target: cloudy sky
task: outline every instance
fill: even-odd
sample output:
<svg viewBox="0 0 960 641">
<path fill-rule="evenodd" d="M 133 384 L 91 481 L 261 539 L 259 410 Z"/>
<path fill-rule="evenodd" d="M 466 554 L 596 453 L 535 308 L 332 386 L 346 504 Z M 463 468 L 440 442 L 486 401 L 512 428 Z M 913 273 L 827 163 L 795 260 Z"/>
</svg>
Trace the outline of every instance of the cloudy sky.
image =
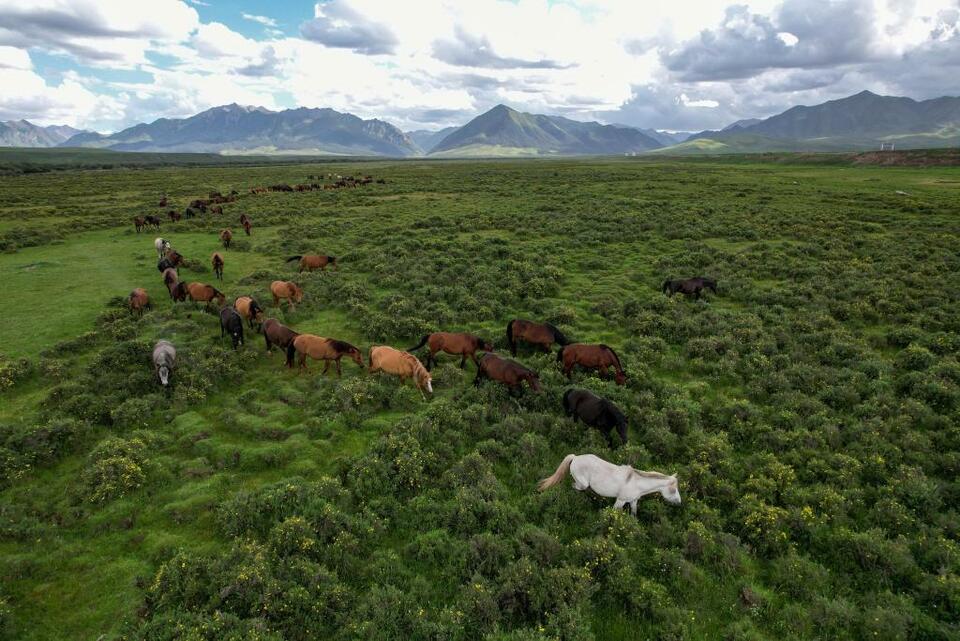
<svg viewBox="0 0 960 641">
<path fill-rule="evenodd" d="M 738 119 L 771 115 L 796 104 L 813 104 L 867 90 L 922 99 L 960 93 L 960 0 L 760 0 L 731 3 L 718 0 L 405 0 L 332 0 L 317 3 L 294 0 L 0 0 L 0 120 L 25 118 L 40 124 L 66 124 L 108 132 L 161 117 L 183 117 L 228 102 L 269 108 L 326 107 L 390 121 L 404 129 L 435 128 L 461 123 L 499 103 L 532 112 L 671 130 L 718 128 Z"/>
</svg>

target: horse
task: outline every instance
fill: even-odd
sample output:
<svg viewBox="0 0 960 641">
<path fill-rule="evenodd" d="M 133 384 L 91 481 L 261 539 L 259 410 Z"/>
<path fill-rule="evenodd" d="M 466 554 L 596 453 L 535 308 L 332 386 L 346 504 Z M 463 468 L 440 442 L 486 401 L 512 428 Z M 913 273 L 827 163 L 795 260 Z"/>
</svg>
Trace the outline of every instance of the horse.
<svg viewBox="0 0 960 641">
<path fill-rule="evenodd" d="M 162 276 L 164 284 L 167 288 L 171 299 L 175 301 L 179 300 L 181 302 L 185 300 L 185 290 L 182 290 L 179 286 L 180 283 L 176 269 L 171 267 L 164 270 Z"/>
<path fill-rule="evenodd" d="M 248 324 L 251 329 L 254 327 L 254 323 L 262 324 L 263 320 L 263 310 L 253 298 L 248 296 L 242 296 L 235 299 L 234 307 L 240 316 L 248 321 Z"/>
<path fill-rule="evenodd" d="M 661 288 L 662 292 L 670 296 L 678 292 L 688 296 L 693 296 L 697 299 L 701 298 L 701 293 L 705 288 L 711 290 L 715 295 L 717 292 L 717 284 L 715 280 L 699 277 L 686 279 L 672 280 L 665 280 Z"/>
<path fill-rule="evenodd" d="M 543 351 L 549 352 L 551 347 L 555 343 L 562 345 L 566 345 L 570 343 L 566 336 L 552 324 L 542 323 L 518 319 L 513 319 L 507 324 L 506 335 L 512 356 L 517 356 L 517 342 L 521 340 L 525 342 L 540 346 Z"/>
<path fill-rule="evenodd" d="M 144 309 L 151 309 L 152 307 L 146 290 L 142 288 L 136 288 L 128 295 L 128 306 L 131 313 L 132 314 L 136 313 L 139 317 L 143 315 Z"/>
<path fill-rule="evenodd" d="M 618 355 L 609 346 L 602 344 L 586 344 L 576 343 L 562 346 L 557 354 L 557 361 L 562 363 L 563 371 L 569 381 L 574 366 L 579 365 L 585 368 L 598 370 L 601 379 L 606 376 L 608 367 L 612 367 L 615 373 L 614 378 L 617 385 L 624 385 L 626 381 L 626 375 L 621 365 Z"/>
<path fill-rule="evenodd" d="M 168 199 L 166 195 L 163 195 L 158 203 L 158 207 L 162 208 L 168 206 Z"/>
<path fill-rule="evenodd" d="M 239 219 L 239 224 L 243 225 L 245 222 L 249 222 L 249 218 L 246 213 L 241 213 Z"/>
<path fill-rule="evenodd" d="M 221 338 L 226 334 L 231 335 L 233 349 L 237 349 L 238 345 L 243 345 L 243 323 L 241 317 L 233 307 L 224 307 L 220 312 L 220 318 Z"/>
<path fill-rule="evenodd" d="M 213 205 L 215 206 L 210 207 L 210 212 L 214 214 L 222 215 L 223 214 L 223 210 L 222 206 L 218 205 Z"/>
<path fill-rule="evenodd" d="M 278 306 L 281 299 L 286 299 L 288 302 L 288 309 L 291 310 L 295 309 L 294 302 L 301 303 L 303 296 L 303 289 L 291 281 L 273 281 L 270 288 L 272 293 L 274 306 Z"/>
<path fill-rule="evenodd" d="M 565 413 L 575 421 L 579 419 L 589 426 L 600 430 L 612 449 L 613 445 L 611 430 L 616 427 L 622 443 L 627 444 L 627 425 L 625 415 L 613 402 L 598 396 L 587 390 L 579 389 L 569 389 L 564 395 L 562 400 Z"/>
<path fill-rule="evenodd" d="M 176 264 L 168 258 L 164 257 L 158 262 L 157 267 L 159 272 L 164 273 L 168 269 L 176 269 Z"/>
<path fill-rule="evenodd" d="M 203 302 L 207 304 L 216 299 L 221 306 L 225 304 L 225 295 L 215 288 L 210 285 L 196 282 L 188 283 L 181 281 L 178 286 L 193 302 Z"/>
<path fill-rule="evenodd" d="M 300 334 L 276 320 L 271 318 L 266 320 L 263 324 L 262 328 L 268 353 L 272 353 L 272 349 L 275 344 L 280 347 L 286 352 L 292 341 Z M 288 355 L 286 363 L 288 367 L 293 367 L 293 361 L 292 357 Z"/>
<path fill-rule="evenodd" d="M 600 496 L 615 498 L 614 508 L 620 510 L 626 505 L 630 505 L 631 513 L 636 517 L 637 501 L 647 494 L 659 493 L 671 505 L 681 505 L 681 500 L 676 476 L 655 472 L 639 471 L 627 465 L 615 465 L 591 454 L 582 455 L 568 454 L 553 474 L 538 483 L 538 491 L 543 491 L 559 483 L 569 472 L 573 478 L 573 488 L 579 491 L 591 489 Z"/>
<path fill-rule="evenodd" d="M 168 216 L 172 222 L 177 222 L 181 220 L 182 216 L 180 213 L 174 210 L 168 210 Z"/>
<path fill-rule="evenodd" d="M 135 226 L 136 232 L 139 233 L 146 227 L 146 221 L 144 217 L 140 216 L 133 217 L 133 222 Z"/>
<path fill-rule="evenodd" d="M 501 358 L 495 354 L 488 352 L 481 356 L 478 362 L 477 374 L 474 380 L 474 385 L 478 386 L 484 378 L 489 378 L 507 385 L 511 393 L 522 392 L 522 384 L 525 380 L 532 390 L 537 393 L 541 391 L 538 374 L 513 360 Z"/>
<path fill-rule="evenodd" d="M 222 242 L 225 249 L 229 249 L 230 243 L 232 239 L 232 231 L 229 229 L 224 229 L 220 232 L 219 237 Z"/>
<path fill-rule="evenodd" d="M 318 255 L 297 255 L 287 258 L 285 262 L 299 261 L 298 268 L 298 272 L 301 273 L 305 270 L 312 271 L 318 268 L 325 271 L 327 264 L 331 265 L 337 269 L 336 257 L 332 256 Z"/>
<path fill-rule="evenodd" d="M 410 377 L 422 394 L 424 390 L 432 394 L 432 378 L 430 374 L 416 357 L 406 352 L 398 350 L 388 346 L 371 346 L 368 353 L 369 370 L 371 374 L 380 371 L 399 376 L 402 384 Z"/>
<path fill-rule="evenodd" d="M 168 386 L 170 375 L 175 366 L 176 360 L 176 350 L 170 341 L 161 339 L 155 345 L 152 356 L 156 374 L 161 385 Z"/>
<path fill-rule="evenodd" d="M 321 337 L 309 334 L 300 334 L 291 341 L 287 348 L 287 362 L 292 364 L 295 353 L 299 356 L 299 369 L 306 370 L 306 361 L 307 356 L 317 360 L 325 360 L 323 375 L 327 373 L 331 361 L 335 362 L 338 377 L 342 375 L 340 359 L 346 355 L 362 368 L 364 367 L 360 350 L 351 344 L 335 339 Z"/>
<path fill-rule="evenodd" d="M 161 222 L 159 218 L 152 215 L 145 215 L 144 218 L 146 224 L 155 227 L 158 231 L 160 228 Z"/>
<path fill-rule="evenodd" d="M 175 250 L 171 248 L 166 253 L 164 257 L 172 263 L 174 267 L 178 267 L 184 263 L 184 258 L 180 253 Z"/>
<path fill-rule="evenodd" d="M 249 220 L 247 220 L 242 223 L 242 226 L 246 235 L 249 236 L 251 235 L 251 230 L 252 226 Z"/>
<path fill-rule="evenodd" d="M 455 355 L 461 355 L 460 369 L 464 368 L 467 356 L 478 366 L 476 351 L 493 351 L 493 347 L 490 342 L 472 334 L 466 333 L 435 332 L 424 336 L 418 344 L 408 349 L 407 352 L 414 352 L 427 344 L 429 351 L 426 362 L 426 369 L 429 371 L 433 362 L 436 362 L 435 354 L 440 351 Z"/>
<path fill-rule="evenodd" d="M 165 239 L 159 237 L 155 238 L 154 245 L 158 255 L 158 260 L 163 258 L 167 252 L 172 248 L 170 242 Z"/>
<path fill-rule="evenodd" d="M 218 280 L 223 281 L 223 276 L 224 260 L 222 256 L 219 252 L 213 252 L 211 259 L 213 270 Z"/>
</svg>

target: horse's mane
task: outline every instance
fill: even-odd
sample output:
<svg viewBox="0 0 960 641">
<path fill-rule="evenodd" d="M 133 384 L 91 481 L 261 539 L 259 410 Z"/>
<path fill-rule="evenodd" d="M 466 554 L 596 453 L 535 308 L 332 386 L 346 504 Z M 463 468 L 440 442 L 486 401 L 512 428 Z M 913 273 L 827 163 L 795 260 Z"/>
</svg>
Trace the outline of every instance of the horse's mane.
<svg viewBox="0 0 960 641">
<path fill-rule="evenodd" d="M 330 345 L 339 352 L 349 352 L 358 348 L 344 341 L 328 338 L 327 340 L 329 345 Z"/>
<path fill-rule="evenodd" d="M 557 327 L 550 323 L 544 323 L 544 325 L 553 332 L 555 340 L 562 345 L 570 344 L 567 338 Z"/>
<path fill-rule="evenodd" d="M 643 471 L 630 468 L 635 475 L 646 478 L 660 479 L 664 480 L 671 479 L 671 481 L 673 477 L 659 472 L 649 471 Z"/>
<path fill-rule="evenodd" d="M 605 344 L 600 344 L 600 347 L 609 350 L 614 357 L 617 365 L 620 370 L 623 371 L 623 368 L 621 363 L 619 357 L 614 349 Z"/>
</svg>

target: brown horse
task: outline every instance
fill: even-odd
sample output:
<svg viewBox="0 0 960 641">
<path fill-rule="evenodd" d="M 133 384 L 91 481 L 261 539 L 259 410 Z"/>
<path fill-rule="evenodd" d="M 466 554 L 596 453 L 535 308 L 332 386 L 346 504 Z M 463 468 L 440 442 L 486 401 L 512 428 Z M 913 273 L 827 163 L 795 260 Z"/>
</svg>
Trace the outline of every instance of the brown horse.
<svg viewBox="0 0 960 641">
<path fill-rule="evenodd" d="M 492 353 L 486 353 L 480 357 L 476 376 L 473 384 L 479 386 L 484 378 L 489 378 L 507 385 L 510 390 L 511 394 L 522 392 L 522 384 L 525 380 L 532 390 L 539 393 L 541 391 L 538 374 L 513 360 L 502 358 Z"/>
<path fill-rule="evenodd" d="M 518 319 L 514 319 L 509 322 L 506 329 L 506 334 L 511 353 L 516 357 L 518 341 L 522 341 L 535 345 L 539 345 L 543 351 L 548 352 L 554 343 L 565 345 L 570 343 L 566 336 L 552 324 L 542 323 Z"/>
<path fill-rule="evenodd" d="M 213 205 L 213 206 L 209 208 L 211 213 L 221 215 L 223 214 L 223 210 L 222 206 L 218 205 Z"/>
<path fill-rule="evenodd" d="M 298 270 L 301 274 L 304 270 L 311 271 L 318 269 L 325 270 L 327 264 L 331 265 L 337 269 L 336 257 L 332 256 L 318 255 L 297 255 L 287 258 L 285 262 L 299 261 Z"/>
<path fill-rule="evenodd" d="M 181 266 L 184 262 L 184 258 L 180 253 L 173 249 L 168 249 L 164 255 L 164 257 L 172 266 L 177 267 Z"/>
<path fill-rule="evenodd" d="M 398 350 L 388 346 L 371 346 L 368 356 L 370 374 L 382 371 L 399 376 L 402 384 L 410 377 L 421 392 L 425 391 L 432 393 L 432 377 L 416 357 L 406 352 Z"/>
<path fill-rule="evenodd" d="M 234 307 L 240 316 L 247 321 L 250 328 L 254 328 L 254 323 L 262 324 L 263 320 L 263 310 L 253 298 L 248 296 L 242 296 L 235 299 Z"/>
<path fill-rule="evenodd" d="M 147 223 L 145 218 L 141 216 L 135 216 L 133 220 L 135 227 L 137 233 L 139 233 L 145 228 Z"/>
<path fill-rule="evenodd" d="M 284 325 L 275 319 L 270 318 L 263 323 L 262 328 L 268 353 L 272 353 L 272 349 L 274 345 L 281 347 L 285 354 L 292 341 L 300 334 Z M 292 356 L 288 356 L 286 363 L 288 367 L 293 367 L 293 361 Z"/>
<path fill-rule="evenodd" d="M 273 281 L 270 288 L 273 296 L 273 302 L 274 306 L 278 306 L 281 299 L 286 299 L 288 303 L 288 310 L 296 309 L 294 303 L 300 303 L 303 298 L 303 289 L 291 281 Z"/>
<path fill-rule="evenodd" d="M 193 302 L 203 302 L 208 306 L 211 301 L 216 301 L 221 306 L 225 304 L 225 295 L 211 285 L 196 282 L 188 283 L 181 281 L 178 286 Z"/>
<path fill-rule="evenodd" d="M 426 369 L 430 371 L 432 363 L 436 362 L 435 354 L 440 351 L 454 355 L 461 355 L 460 369 L 464 368 L 466 358 L 469 357 L 478 366 L 476 351 L 493 351 L 493 347 L 490 342 L 472 334 L 466 333 L 435 332 L 424 336 L 416 346 L 409 348 L 407 352 L 414 352 L 427 344 L 429 351 L 426 362 Z"/>
<path fill-rule="evenodd" d="M 211 257 L 211 262 L 213 270 L 218 280 L 223 281 L 223 276 L 224 260 L 222 256 L 219 252 L 214 252 Z"/>
<path fill-rule="evenodd" d="M 168 216 L 172 222 L 177 222 L 181 220 L 182 216 L 180 213 L 174 210 L 168 210 Z"/>
<path fill-rule="evenodd" d="M 249 217 L 245 213 L 241 213 L 240 217 L 239 218 L 239 224 L 243 225 L 244 223 L 249 221 Z"/>
<path fill-rule="evenodd" d="M 574 366 L 579 365 L 584 368 L 597 370 L 601 378 L 606 376 L 608 367 L 613 367 L 615 382 L 619 385 L 625 385 L 626 375 L 621 365 L 618 355 L 609 346 L 602 344 L 585 344 L 577 343 L 561 347 L 557 355 L 557 361 L 562 363 L 564 373 L 569 381 Z"/>
<path fill-rule="evenodd" d="M 176 270 L 173 268 L 166 268 L 162 275 L 164 284 L 167 288 L 170 296 L 174 301 L 184 301 L 185 299 L 186 293 L 184 289 L 179 287 L 180 282 Z"/>
<path fill-rule="evenodd" d="M 149 300 L 149 297 L 145 289 L 141 288 L 136 288 L 129 294 L 128 301 L 128 306 L 131 314 L 137 314 L 138 316 L 142 316 L 145 309 L 150 309 L 152 306 Z"/>
<path fill-rule="evenodd" d="M 146 224 L 154 227 L 158 230 L 160 229 L 161 223 L 160 219 L 152 215 L 147 215 L 143 217 Z"/>
<path fill-rule="evenodd" d="M 300 369 L 306 369 L 306 360 L 308 356 L 314 359 L 326 361 L 323 374 L 327 373 L 331 361 L 336 363 L 336 368 L 338 377 L 342 375 L 340 359 L 344 356 L 349 356 L 360 368 L 364 367 L 359 349 L 348 343 L 334 339 L 321 337 L 309 334 L 300 334 L 291 341 L 287 348 L 287 362 L 292 363 L 295 354 L 299 355 L 298 361 Z"/>
<path fill-rule="evenodd" d="M 225 249 L 229 249 L 230 244 L 232 239 L 232 231 L 229 229 L 224 229 L 220 232 L 219 237 Z"/>
<path fill-rule="evenodd" d="M 679 292 L 685 295 L 700 299 L 703 289 L 710 289 L 715 295 L 717 292 L 717 283 L 713 280 L 701 277 L 696 278 L 673 280 L 667 280 L 662 284 L 661 291 L 669 296 Z"/>
<path fill-rule="evenodd" d="M 249 220 L 247 220 L 242 223 L 242 226 L 246 235 L 249 236 L 251 235 L 251 230 L 252 226 Z"/>
</svg>

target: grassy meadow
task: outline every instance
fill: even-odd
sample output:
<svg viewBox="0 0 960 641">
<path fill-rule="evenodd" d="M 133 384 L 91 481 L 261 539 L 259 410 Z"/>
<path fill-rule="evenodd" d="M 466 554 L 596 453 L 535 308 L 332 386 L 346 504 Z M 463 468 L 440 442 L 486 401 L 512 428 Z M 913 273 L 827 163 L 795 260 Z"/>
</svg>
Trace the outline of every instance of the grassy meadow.
<svg viewBox="0 0 960 641">
<path fill-rule="evenodd" d="M 960 168 L 659 159 L 385 161 L 68 170 L 0 176 L 0 283 L 0 639 L 215 639 L 688 640 L 839 639 L 946 640 L 960 637 Z M 568 384 L 552 355 L 522 349 L 517 359 L 539 372 L 544 392 L 513 398 L 492 382 L 473 387 L 474 366 L 441 354 L 430 399 L 386 375 L 370 375 L 345 359 L 342 378 L 292 371 L 250 329 L 239 351 L 220 337 L 218 316 L 191 303 L 171 303 L 157 273 L 153 231 L 136 234 L 130 219 L 148 213 L 163 214 L 161 233 L 188 259 L 180 279 L 215 283 L 209 260 L 223 226 L 235 231 L 221 286 L 229 299 L 249 293 L 293 329 L 354 342 L 408 347 L 429 331 L 475 331 L 506 350 L 504 327 L 515 316 L 552 322 L 576 342 L 604 342 L 617 349 L 629 376 L 625 387 L 580 371 L 571 383 L 615 400 L 629 418 L 629 443 L 611 450 L 600 435 L 563 416 L 560 400 Z M 611 508 L 612 500 L 573 491 L 568 480 L 540 495 L 534 488 L 569 453 L 593 453 L 615 462 L 678 475 L 683 504 L 675 508 L 654 495 L 641 500 L 637 519 Z M 384 177 L 388 184 L 330 191 L 247 195 L 252 186 L 302 182 L 326 172 Z M 190 200 L 233 188 L 242 194 L 224 213 L 171 223 L 156 204 L 163 193 L 180 212 Z M 154 379 L 149 353 L 159 337 L 174 341 L 180 358 L 171 389 L 163 391 Z M 662 295 L 662 280 L 695 275 L 717 278 L 720 290 L 697 301 Z M 336 255 L 340 270 L 299 275 L 285 257 L 303 252 Z M 295 311 L 270 306 L 269 283 L 292 278 L 306 289 Z M 146 287 L 154 307 L 140 319 L 128 315 L 124 299 L 134 287 Z M 242 212 L 254 221 L 249 239 L 236 222 Z"/>
</svg>

